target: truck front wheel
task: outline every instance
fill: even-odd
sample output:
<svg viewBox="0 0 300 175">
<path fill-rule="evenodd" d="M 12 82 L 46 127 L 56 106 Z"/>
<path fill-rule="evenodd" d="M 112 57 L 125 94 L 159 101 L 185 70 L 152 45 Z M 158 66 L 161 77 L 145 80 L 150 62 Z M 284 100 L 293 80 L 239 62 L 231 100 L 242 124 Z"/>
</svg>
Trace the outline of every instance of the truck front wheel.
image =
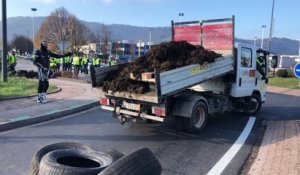
<svg viewBox="0 0 300 175">
<path fill-rule="evenodd" d="M 258 95 L 254 94 L 248 99 L 250 100 L 247 100 L 246 108 L 244 112 L 249 115 L 254 115 L 258 113 L 261 109 L 262 104 L 261 99 Z"/>
<path fill-rule="evenodd" d="M 207 108 L 204 102 L 197 102 L 194 106 L 191 115 L 191 117 L 187 118 L 184 119 L 184 123 L 186 131 L 192 133 L 198 133 L 203 130 L 206 124 L 208 116 Z"/>
</svg>

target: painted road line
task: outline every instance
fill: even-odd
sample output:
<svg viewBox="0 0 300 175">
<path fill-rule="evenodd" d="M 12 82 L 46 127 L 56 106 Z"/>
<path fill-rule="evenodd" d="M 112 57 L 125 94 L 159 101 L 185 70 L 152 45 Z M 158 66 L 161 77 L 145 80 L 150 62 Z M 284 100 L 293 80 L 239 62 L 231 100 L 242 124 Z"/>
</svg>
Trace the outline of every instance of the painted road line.
<svg viewBox="0 0 300 175">
<path fill-rule="evenodd" d="M 254 117 L 250 117 L 243 131 L 239 137 L 231 147 L 224 155 L 216 164 L 207 174 L 208 175 L 217 175 L 221 174 L 226 167 L 231 161 L 238 152 L 245 142 L 249 135 L 254 125 L 256 118 Z"/>
</svg>

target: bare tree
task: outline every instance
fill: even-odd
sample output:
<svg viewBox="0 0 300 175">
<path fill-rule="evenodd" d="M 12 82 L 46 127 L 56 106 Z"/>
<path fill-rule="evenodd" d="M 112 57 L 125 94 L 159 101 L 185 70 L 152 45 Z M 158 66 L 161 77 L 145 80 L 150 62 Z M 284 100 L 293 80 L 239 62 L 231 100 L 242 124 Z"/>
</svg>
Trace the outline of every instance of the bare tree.
<svg viewBox="0 0 300 175">
<path fill-rule="evenodd" d="M 112 34 L 110 29 L 107 25 L 103 24 L 101 26 L 100 33 L 96 34 L 97 37 L 99 41 L 100 47 L 100 52 L 103 54 L 104 58 L 104 59 L 108 59 L 109 53 L 110 55 L 109 51 L 111 50 L 111 36 Z"/>
<path fill-rule="evenodd" d="M 25 36 L 21 35 L 14 35 L 13 39 L 10 45 L 12 49 L 13 48 L 15 48 L 21 53 L 19 54 L 24 54 L 26 52 L 28 53 L 32 51 L 33 49 L 33 45 L 32 41 Z"/>
<path fill-rule="evenodd" d="M 81 22 L 74 16 L 73 15 L 69 22 L 70 29 L 70 34 L 71 34 L 69 39 L 71 43 L 72 47 L 72 51 L 74 52 L 78 52 L 80 47 L 81 46 L 86 44 L 92 40 L 94 36 L 93 35 L 91 31 Z"/>
<path fill-rule="evenodd" d="M 35 43 L 40 43 L 41 39 L 46 39 L 51 42 L 50 48 L 57 51 L 59 50 L 63 51 L 68 49 L 74 52 L 79 52 L 79 46 L 86 44 L 89 40 L 91 32 L 87 27 L 76 18 L 76 16 L 72 15 L 63 7 L 57 9 L 48 16 L 47 20 L 43 23 L 37 35 Z M 59 49 L 58 44 L 62 44 L 63 49 Z M 67 48 L 67 44 L 65 43 L 69 43 L 69 47 Z"/>
</svg>

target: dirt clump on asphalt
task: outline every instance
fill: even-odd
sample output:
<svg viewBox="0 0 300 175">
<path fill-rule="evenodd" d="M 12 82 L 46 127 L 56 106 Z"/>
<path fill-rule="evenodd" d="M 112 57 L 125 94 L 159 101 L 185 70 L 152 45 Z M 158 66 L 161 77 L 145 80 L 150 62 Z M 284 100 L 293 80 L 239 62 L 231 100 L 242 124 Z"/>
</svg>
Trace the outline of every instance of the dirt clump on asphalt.
<svg viewBox="0 0 300 175">
<path fill-rule="evenodd" d="M 141 94 L 149 91 L 149 83 L 130 79 L 130 73 L 133 73 L 135 79 L 141 79 L 141 73 L 148 72 L 153 72 L 155 68 L 162 72 L 192 64 L 199 64 L 201 65 L 206 62 L 210 63 L 214 62 L 216 58 L 221 57 L 221 54 L 216 53 L 205 49 L 201 46 L 195 46 L 188 43 L 184 41 L 175 42 L 171 41 L 152 46 L 148 53 L 144 56 L 140 57 L 136 59 L 132 62 L 119 66 L 118 70 L 114 71 L 110 75 L 106 77 L 106 80 L 103 85 L 103 90 L 107 92 L 109 90 L 114 92 L 119 91 L 127 91 L 131 93 L 136 93 Z"/>
</svg>

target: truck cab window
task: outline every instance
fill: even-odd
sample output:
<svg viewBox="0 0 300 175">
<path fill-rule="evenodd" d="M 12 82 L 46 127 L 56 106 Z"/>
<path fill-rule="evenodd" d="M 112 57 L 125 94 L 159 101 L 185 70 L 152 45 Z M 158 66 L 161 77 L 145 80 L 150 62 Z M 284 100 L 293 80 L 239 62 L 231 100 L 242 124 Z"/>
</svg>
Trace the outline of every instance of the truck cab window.
<svg viewBox="0 0 300 175">
<path fill-rule="evenodd" d="M 257 53 L 258 57 L 257 55 L 256 64 L 256 68 L 259 73 L 264 77 L 266 77 L 266 71 L 267 73 L 266 66 L 266 61 L 267 59 L 265 54 L 263 53 Z"/>
<path fill-rule="evenodd" d="M 252 50 L 248 48 L 241 48 L 241 67 L 251 67 L 252 65 Z"/>
</svg>

